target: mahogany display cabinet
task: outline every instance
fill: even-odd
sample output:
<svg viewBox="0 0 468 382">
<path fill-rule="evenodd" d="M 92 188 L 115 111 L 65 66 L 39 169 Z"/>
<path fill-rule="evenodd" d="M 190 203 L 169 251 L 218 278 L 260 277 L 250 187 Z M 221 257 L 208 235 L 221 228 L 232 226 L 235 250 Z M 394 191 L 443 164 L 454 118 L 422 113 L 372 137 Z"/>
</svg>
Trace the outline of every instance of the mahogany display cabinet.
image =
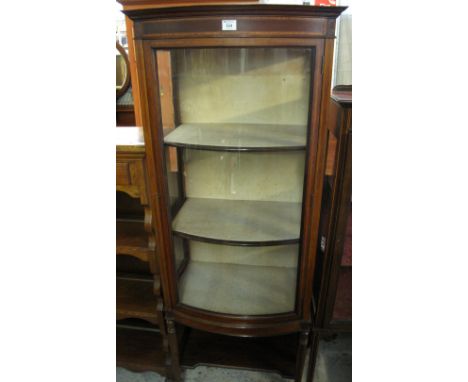
<svg viewBox="0 0 468 382">
<path fill-rule="evenodd" d="M 326 177 L 323 185 L 321 218 L 319 228 L 320 239 L 317 251 L 313 299 L 314 323 L 311 337 L 308 382 L 351 382 L 351 341 L 352 319 L 352 93 L 351 86 L 337 86 L 332 93 L 327 121 L 328 132 Z"/>
<path fill-rule="evenodd" d="M 206 349 L 223 337 L 241 347 L 243 343 L 256 351 L 239 353 L 261 357 L 262 349 L 271 351 L 273 340 L 278 339 L 276 349 L 293 344 L 290 376 L 300 382 L 312 320 L 311 301 L 326 151 L 326 114 L 330 90 L 336 20 L 344 7 L 286 6 L 254 4 L 250 5 L 205 5 L 123 11 L 132 21 L 148 165 L 149 181 L 160 266 L 169 342 L 171 353 L 180 355 L 172 359 L 174 371 L 194 353 L 194 336 L 207 343 Z M 228 359 L 235 346 L 226 346 L 222 350 Z M 218 363 L 199 356 L 195 363 Z M 243 366 L 257 368 L 252 360 L 246 359 Z M 178 326 L 191 329 L 181 334 Z M 174 373 L 174 379 L 179 380 L 181 375 Z"/>
</svg>

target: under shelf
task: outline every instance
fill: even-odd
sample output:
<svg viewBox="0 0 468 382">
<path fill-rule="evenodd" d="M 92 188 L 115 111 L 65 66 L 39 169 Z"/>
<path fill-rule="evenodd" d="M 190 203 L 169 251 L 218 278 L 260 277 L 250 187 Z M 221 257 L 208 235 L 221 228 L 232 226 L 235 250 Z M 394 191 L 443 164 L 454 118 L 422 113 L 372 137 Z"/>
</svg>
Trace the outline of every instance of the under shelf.
<svg viewBox="0 0 468 382">
<path fill-rule="evenodd" d="M 291 150 L 304 150 L 306 146 L 307 129 L 305 125 L 258 124 L 242 123 L 195 123 L 191 124 L 183 124 L 179 126 L 166 136 L 164 141 L 166 145 L 196 149 L 223 151 L 268 151 Z"/>
<path fill-rule="evenodd" d="M 191 329 L 181 355 L 181 365 L 185 368 L 191 368 L 203 365 L 240 368 L 279 373 L 283 378 L 294 378 L 296 365 L 296 360 L 298 344 L 298 337 L 297 333 L 286 335 L 267 337 L 262 337 L 244 338 L 214 334 L 208 332 Z"/>
<path fill-rule="evenodd" d="M 157 324 L 157 299 L 153 292 L 153 281 L 139 278 L 119 278 L 118 276 L 116 289 L 117 299 L 117 319 L 130 318 L 139 318 Z"/>
<path fill-rule="evenodd" d="M 209 242 L 239 245 L 265 245 L 288 244 L 300 242 L 301 203 L 261 201 L 233 200 L 198 198 L 189 198 L 185 202 L 175 218 L 172 225 L 174 233 L 186 238 Z"/>
<path fill-rule="evenodd" d="M 180 302 L 189 306 L 214 312 L 238 315 L 263 315 L 293 312 L 295 307 L 296 285 L 296 278 L 297 268 L 243 265 L 224 263 L 217 263 L 190 261 L 180 280 L 179 289 Z"/>
<path fill-rule="evenodd" d="M 148 247 L 148 234 L 145 230 L 143 221 L 133 220 L 117 220 L 116 229 L 116 251 L 118 255 L 130 255 L 138 258 L 143 261 L 149 261 L 149 257 L 150 251 Z"/>
<path fill-rule="evenodd" d="M 116 344 L 116 350 L 117 366 L 138 372 L 149 371 L 154 371 L 162 375 L 166 375 L 165 360 L 165 354 L 163 348 L 163 340 L 161 334 L 155 331 L 141 330 L 124 327 L 117 327 Z"/>
</svg>

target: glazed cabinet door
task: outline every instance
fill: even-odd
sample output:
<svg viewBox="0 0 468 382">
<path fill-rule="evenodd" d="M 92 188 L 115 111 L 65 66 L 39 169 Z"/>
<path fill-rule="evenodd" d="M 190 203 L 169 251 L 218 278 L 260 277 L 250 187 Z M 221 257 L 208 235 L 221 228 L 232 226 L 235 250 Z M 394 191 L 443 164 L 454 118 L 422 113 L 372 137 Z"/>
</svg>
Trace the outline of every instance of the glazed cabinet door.
<svg viewBox="0 0 468 382">
<path fill-rule="evenodd" d="M 288 314 L 297 311 L 303 231 L 304 193 L 310 140 L 311 108 L 313 101 L 313 81 L 316 64 L 316 51 L 314 47 L 248 47 L 156 48 L 153 60 L 159 91 L 157 97 L 160 129 L 158 133 L 163 145 L 168 222 L 171 231 L 172 273 L 176 282 L 176 299 L 179 306 L 202 312 L 244 317 Z"/>
</svg>

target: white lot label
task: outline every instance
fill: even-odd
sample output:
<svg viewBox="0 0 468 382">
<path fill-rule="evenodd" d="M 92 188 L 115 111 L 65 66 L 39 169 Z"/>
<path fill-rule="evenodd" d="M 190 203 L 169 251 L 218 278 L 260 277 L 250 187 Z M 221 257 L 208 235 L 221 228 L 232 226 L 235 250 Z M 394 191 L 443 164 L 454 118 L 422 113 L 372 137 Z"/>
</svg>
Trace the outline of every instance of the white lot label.
<svg viewBox="0 0 468 382">
<path fill-rule="evenodd" d="M 234 31 L 237 30 L 237 20 L 222 20 L 222 30 L 230 31 Z"/>
</svg>

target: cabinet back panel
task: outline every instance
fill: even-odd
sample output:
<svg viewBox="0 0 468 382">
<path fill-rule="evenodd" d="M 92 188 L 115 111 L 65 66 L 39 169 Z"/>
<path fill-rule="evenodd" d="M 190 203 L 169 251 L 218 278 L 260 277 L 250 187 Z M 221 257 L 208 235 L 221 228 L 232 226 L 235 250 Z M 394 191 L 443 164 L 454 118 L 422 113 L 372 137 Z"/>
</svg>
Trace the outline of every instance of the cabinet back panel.
<svg viewBox="0 0 468 382">
<path fill-rule="evenodd" d="M 309 104 L 311 64 L 311 50 L 306 48 L 212 48 L 210 49 L 182 49 L 173 51 L 173 74 L 176 87 L 176 93 L 181 123 L 227 122 L 234 123 L 269 123 L 307 125 Z"/>
<path fill-rule="evenodd" d="M 279 152 L 253 152 L 249 153 L 229 152 L 217 152 L 197 150 L 185 150 L 185 184 L 187 197 L 244 200 L 302 202 L 305 156 L 305 151 Z"/>
</svg>

